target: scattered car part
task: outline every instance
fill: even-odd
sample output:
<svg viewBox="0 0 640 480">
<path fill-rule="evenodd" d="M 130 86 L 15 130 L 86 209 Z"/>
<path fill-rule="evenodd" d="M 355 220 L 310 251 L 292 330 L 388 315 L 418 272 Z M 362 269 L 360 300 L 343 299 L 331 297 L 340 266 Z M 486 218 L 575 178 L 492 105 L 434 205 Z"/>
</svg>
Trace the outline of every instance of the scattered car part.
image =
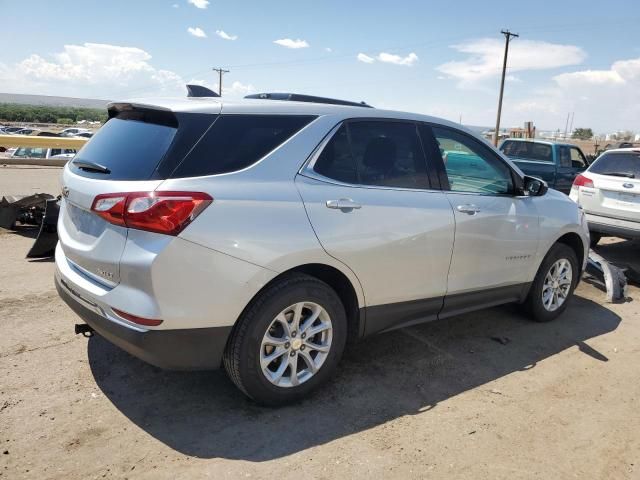
<svg viewBox="0 0 640 480">
<path fill-rule="evenodd" d="M 16 224 L 39 226 L 39 232 L 35 242 L 27 254 L 27 258 L 40 258 L 52 256 L 58 239 L 56 226 L 59 212 L 58 199 L 49 194 L 38 193 L 30 196 L 3 196 L 0 200 L 0 227 L 12 230 L 16 230 Z"/>
<path fill-rule="evenodd" d="M 27 254 L 27 258 L 44 258 L 53 256 L 58 239 L 57 230 L 57 224 L 59 213 L 59 199 L 55 198 L 46 200 L 45 205 L 45 209 L 43 217 L 41 221 L 39 232 L 35 242 Z"/>
<path fill-rule="evenodd" d="M 603 257 L 599 255 L 590 249 L 585 273 L 591 276 L 604 286 L 606 290 L 606 302 L 611 303 L 625 299 L 627 295 L 627 281 L 623 270 L 606 261 Z"/>
<path fill-rule="evenodd" d="M 16 222 L 28 225 L 40 225 L 45 212 L 46 200 L 53 199 L 52 195 L 40 193 L 27 196 L 3 196 L 0 200 L 0 227 L 8 229 L 15 229 Z"/>
</svg>

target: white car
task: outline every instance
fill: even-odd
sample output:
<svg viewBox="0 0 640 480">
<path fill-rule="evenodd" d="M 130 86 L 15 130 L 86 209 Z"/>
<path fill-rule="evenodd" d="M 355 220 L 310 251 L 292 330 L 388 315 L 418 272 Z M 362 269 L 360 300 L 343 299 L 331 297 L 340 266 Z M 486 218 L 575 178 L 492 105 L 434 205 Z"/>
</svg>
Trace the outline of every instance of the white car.
<svg viewBox="0 0 640 480">
<path fill-rule="evenodd" d="M 63 130 L 60 132 L 60 136 L 66 137 L 69 136 L 77 136 L 81 134 L 91 133 L 91 131 L 87 129 L 83 128 L 71 127 L 72 128 L 67 128 Z"/>
<path fill-rule="evenodd" d="M 509 302 L 519 302 L 535 321 L 551 321 L 564 311 L 586 263 L 589 239 L 583 211 L 564 194 L 547 188 L 543 181 L 526 175 L 488 143 L 453 122 L 416 114 L 380 110 L 356 103 L 290 94 L 265 94 L 232 103 L 216 98 L 158 99 L 110 104 L 108 121 L 64 168 L 56 254 L 56 286 L 61 296 L 95 332 L 149 363 L 172 369 L 213 369 L 224 365 L 230 377 L 245 394 L 262 403 L 277 405 L 303 397 L 332 376 L 348 340 Z"/>
<path fill-rule="evenodd" d="M 593 162 L 586 171 L 576 177 L 570 193 L 570 198 L 582 206 L 585 211 L 591 235 L 591 244 L 596 245 L 602 236 L 614 236 L 629 239 L 640 238 L 640 148 L 623 148 L 606 151 Z"/>
<path fill-rule="evenodd" d="M 75 149 L 52 148 L 36 147 L 17 147 L 11 154 L 11 158 L 26 158 L 49 159 L 70 159 L 74 157 L 76 153 Z"/>
</svg>

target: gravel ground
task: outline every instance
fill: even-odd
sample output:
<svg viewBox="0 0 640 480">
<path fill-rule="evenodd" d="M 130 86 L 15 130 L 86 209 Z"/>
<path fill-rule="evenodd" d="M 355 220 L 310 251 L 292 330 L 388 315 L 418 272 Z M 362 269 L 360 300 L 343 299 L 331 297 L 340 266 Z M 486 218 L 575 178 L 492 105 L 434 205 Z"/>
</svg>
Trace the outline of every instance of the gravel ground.
<svg viewBox="0 0 640 480">
<path fill-rule="evenodd" d="M 613 305 L 603 304 L 603 293 L 584 281 L 563 317 L 549 324 L 533 324 L 509 305 L 372 337 L 349 350 L 333 383 L 298 405 L 277 409 L 261 408 L 249 402 L 233 386 L 222 372 L 165 372 L 140 362 L 98 337 L 88 339 L 72 334 L 77 318 L 58 298 L 52 283 L 54 264 L 48 261 L 28 261 L 24 259 L 35 231 L 26 229 L 16 233 L 0 231 L 0 479 L 175 478 L 364 478 L 523 478 L 640 479 L 640 320 L 637 288 L 630 287 L 628 302 Z M 0 168 L 0 194 L 58 191 L 59 169 Z M 600 253 L 611 258 L 640 260 L 640 244 L 617 241 L 599 248 Z"/>
</svg>

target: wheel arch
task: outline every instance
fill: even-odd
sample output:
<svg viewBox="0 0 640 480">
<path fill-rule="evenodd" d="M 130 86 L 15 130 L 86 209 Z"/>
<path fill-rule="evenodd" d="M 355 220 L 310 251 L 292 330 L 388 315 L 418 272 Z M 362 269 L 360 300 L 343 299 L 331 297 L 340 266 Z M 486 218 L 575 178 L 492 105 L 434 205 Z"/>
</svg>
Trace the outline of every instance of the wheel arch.
<svg viewBox="0 0 640 480">
<path fill-rule="evenodd" d="M 578 259 L 580 268 L 582 268 L 584 264 L 585 259 L 588 252 L 585 252 L 585 247 L 582 238 L 577 233 L 573 232 L 568 232 L 563 235 L 559 238 L 553 243 L 561 243 L 566 245 L 571 248 L 575 252 Z"/>
<path fill-rule="evenodd" d="M 301 273 L 318 279 L 329 285 L 339 296 L 345 308 L 348 324 L 348 341 L 353 342 L 363 336 L 364 328 L 364 316 L 360 314 L 364 309 L 364 300 L 361 294 L 354 283 L 344 272 L 334 266 L 322 263 L 308 263 L 293 267 L 281 272 L 259 289 L 254 295 L 243 311 L 244 312 L 260 294 L 272 285 L 280 281 L 284 278 L 292 274 Z"/>
</svg>

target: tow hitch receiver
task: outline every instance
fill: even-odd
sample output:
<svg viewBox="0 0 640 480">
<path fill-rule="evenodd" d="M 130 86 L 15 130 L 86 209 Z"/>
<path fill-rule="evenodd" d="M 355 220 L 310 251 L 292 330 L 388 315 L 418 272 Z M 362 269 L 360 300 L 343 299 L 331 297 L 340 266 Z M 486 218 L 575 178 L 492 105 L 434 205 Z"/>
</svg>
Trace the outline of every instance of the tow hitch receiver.
<svg viewBox="0 0 640 480">
<path fill-rule="evenodd" d="M 82 334 L 83 336 L 88 338 L 93 336 L 94 335 L 94 331 L 92 327 L 87 324 L 75 324 L 74 330 L 76 335 L 78 334 Z"/>
</svg>

